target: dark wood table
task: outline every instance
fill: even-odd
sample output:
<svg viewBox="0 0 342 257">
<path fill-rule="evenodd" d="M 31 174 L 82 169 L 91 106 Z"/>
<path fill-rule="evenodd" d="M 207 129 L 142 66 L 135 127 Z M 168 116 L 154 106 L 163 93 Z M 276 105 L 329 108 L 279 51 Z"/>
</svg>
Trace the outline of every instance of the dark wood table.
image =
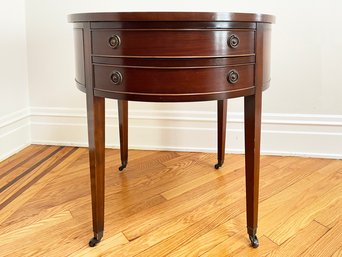
<svg viewBox="0 0 342 257">
<path fill-rule="evenodd" d="M 76 67 L 76 86 L 86 94 L 87 108 L 92 207 L 94 237 L 89 242 L 89 246 L 95 246 L 103 236 L 104 227 L 105 119 L 105 98 L 118 99 L 121 164 L 119 170 L 126 168 L 128 157 L 128 101 L 167 102 L 202 101 L 217 100 L 218 138 L 217 170 L 224 164 L 226 130 L 227 98 L 244 97 L 245 150 L 247 221 L 247 231 L 253 247 L 258 247 L 259 243 L 256 235 L 258 214 L 260 143 L 262 91 L 268 88 L 270 83 L 270 47 L 271 25 L 275 20 L 274 16 L 259 14 L 230 13 L 166 12 L 139 12 L 135 13 L 85 13 L 68 15 L 68 20 L 74 24 Z"/>
</svg>

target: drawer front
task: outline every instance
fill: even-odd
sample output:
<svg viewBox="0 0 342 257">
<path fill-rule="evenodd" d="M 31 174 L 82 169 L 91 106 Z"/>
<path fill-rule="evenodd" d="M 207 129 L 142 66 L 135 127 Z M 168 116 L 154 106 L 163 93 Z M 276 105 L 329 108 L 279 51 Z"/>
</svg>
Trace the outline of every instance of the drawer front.
<svg viewBox="0 0 342 257">
<path fill-rule="evenodd" d="M 239 90 L 254 87 L 254 64 L 247 65 L 231 66 L 211 68 L 191 68 L 187 69 L 175 68 L 170 69 L 152 68 L 120 67 L 105 65 L 94 65 L 95 89 L 111 92 L 146 94 L 193 94 L 216 93 Z"/>
<path fill-rule="evenodd" d="M 244 55 L 249 55 L 254 53 L 254 30 L 172 30 L 166 31 L 158 30 L 154 31 L 148 30 L 93 30 L 92 35 L 93 51 L 93 55 L 123 56 L 128 57 L 206 57 Z"/>
</svg>

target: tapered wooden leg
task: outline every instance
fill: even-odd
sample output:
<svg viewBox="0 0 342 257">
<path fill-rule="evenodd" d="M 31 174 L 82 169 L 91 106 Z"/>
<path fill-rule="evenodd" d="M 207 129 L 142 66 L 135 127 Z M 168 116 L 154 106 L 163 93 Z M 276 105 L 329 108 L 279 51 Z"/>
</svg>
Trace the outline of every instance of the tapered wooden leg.
<svg viewBox="0 0 342 257">
<path fill-rule="evenodd" d="M 215 164 L 215 169 L 218 169 L 223 165 L 225 157 L 225 148 L 226 134 L 227 104 L 227 99 L 223 99 L 225 100 L 218 100 L 217 103 L 217 137 L 218 141 L 217 144 L 218 148 L 218 152 L 217 156 L 218 162 L 219 163 Z"/>
<path fill-rule="evenodd" d="M 104 98 L 92 96 L 87 96 L 87 105 L 88 127 L 89 153 L 90 171 L 91 187 L 92 209 L 93 226 L 94 236 L 90 241 L 89 244 L 92 248 L 100 241 L 103 236 L 104 226 L 104 198 L 105 158 L 105 109 Z"/>
<path fill-rule="evenodd" d="M 248 96 L 244 98 L 245 132 L 245 152 L 246 184 L 246 192 L 247 214 L 247 229 L 251 243 L 254 248 L 258 247 L 259 243 L 256 234 L 257 230 L 258 214 L 259 179 L 260 153 L 260 144 L 261 122 L 261 94 L 256 96 L 257 95 Z"/>
<path fill-rule="evenodd" d="M 119 170 L 121 171 L 127 166 L 128 160 L 128 101 L 122 100 L 118 100 L 118 111 L 119 123 L 120 143 L 121 167 L 120 165 Z"/>
</svg>

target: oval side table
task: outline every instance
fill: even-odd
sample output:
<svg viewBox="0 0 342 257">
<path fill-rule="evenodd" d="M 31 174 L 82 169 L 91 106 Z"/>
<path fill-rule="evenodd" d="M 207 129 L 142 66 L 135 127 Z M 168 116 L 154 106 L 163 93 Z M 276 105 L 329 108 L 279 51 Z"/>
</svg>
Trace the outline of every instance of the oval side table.
<svg viewBox="0 0 342 257">
<path fill-rule="evenodd" d="M 102 239 L 104 229 L 105 115 L 104 99 L 109 98 L 118 100 L 121 164 L 119 171 L 126 167 L 128 159 L 128 101 L 164 102 L 217 101 L 218 161 L 214 167 L 218 169 L 224 164 L 226 131 L 227 98 L 244 97 L 245 162 L 247 219 L 247 230 L 252 247 L 258 247 L 259 243 L 256 235 L 258 215 L 259 171 L 262 91 L 268 88 L 270 83 L 270 59 L 271 25 L 275 20 L 274 16 L 260 14 L 238 13 L 180 12 L 129 12 L 125 13 L 82 13 L 69 15 L 68 20 L 73 23 L 74 28 L 76 67 L 76 86 L 86 94 L 91 186 L 93 227 L 94 236 L 88 244 L 93 247 Z"/>
</svg>

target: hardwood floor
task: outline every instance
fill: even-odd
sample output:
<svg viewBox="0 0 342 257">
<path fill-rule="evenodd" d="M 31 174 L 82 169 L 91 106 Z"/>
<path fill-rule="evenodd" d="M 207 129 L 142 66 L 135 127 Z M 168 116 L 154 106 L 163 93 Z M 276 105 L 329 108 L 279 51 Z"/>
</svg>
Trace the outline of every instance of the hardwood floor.
<svg viewBox="0 0 342 257">
<path fill-rule="evenodd" d="M 88 240 L 92 237 L 90 191 L 87 149 L 83 148 L 32 145 L 0 164 L 0 256 L 185 256 L 287 256 L 342 256 L 342 160 L 287 157 L 263 156 L 261 162 L 259 222 L 258 236 L 260 240 L 260 246 L 257 250 L 250 247 L 246 231 L 245 214 L 244 161 L 243 155 L 226 155 L 225 165 L 217 171 L 213 168 L 217 156 L 212 153 L 196 153 L 131 150 L 128 165 L 124 172 L 118 172 L 120 161 L 119 150 L 106 150 L 106 195 L 105 234 L 101 243 L 94 248 L 87 247 Z"/>
</svg>

